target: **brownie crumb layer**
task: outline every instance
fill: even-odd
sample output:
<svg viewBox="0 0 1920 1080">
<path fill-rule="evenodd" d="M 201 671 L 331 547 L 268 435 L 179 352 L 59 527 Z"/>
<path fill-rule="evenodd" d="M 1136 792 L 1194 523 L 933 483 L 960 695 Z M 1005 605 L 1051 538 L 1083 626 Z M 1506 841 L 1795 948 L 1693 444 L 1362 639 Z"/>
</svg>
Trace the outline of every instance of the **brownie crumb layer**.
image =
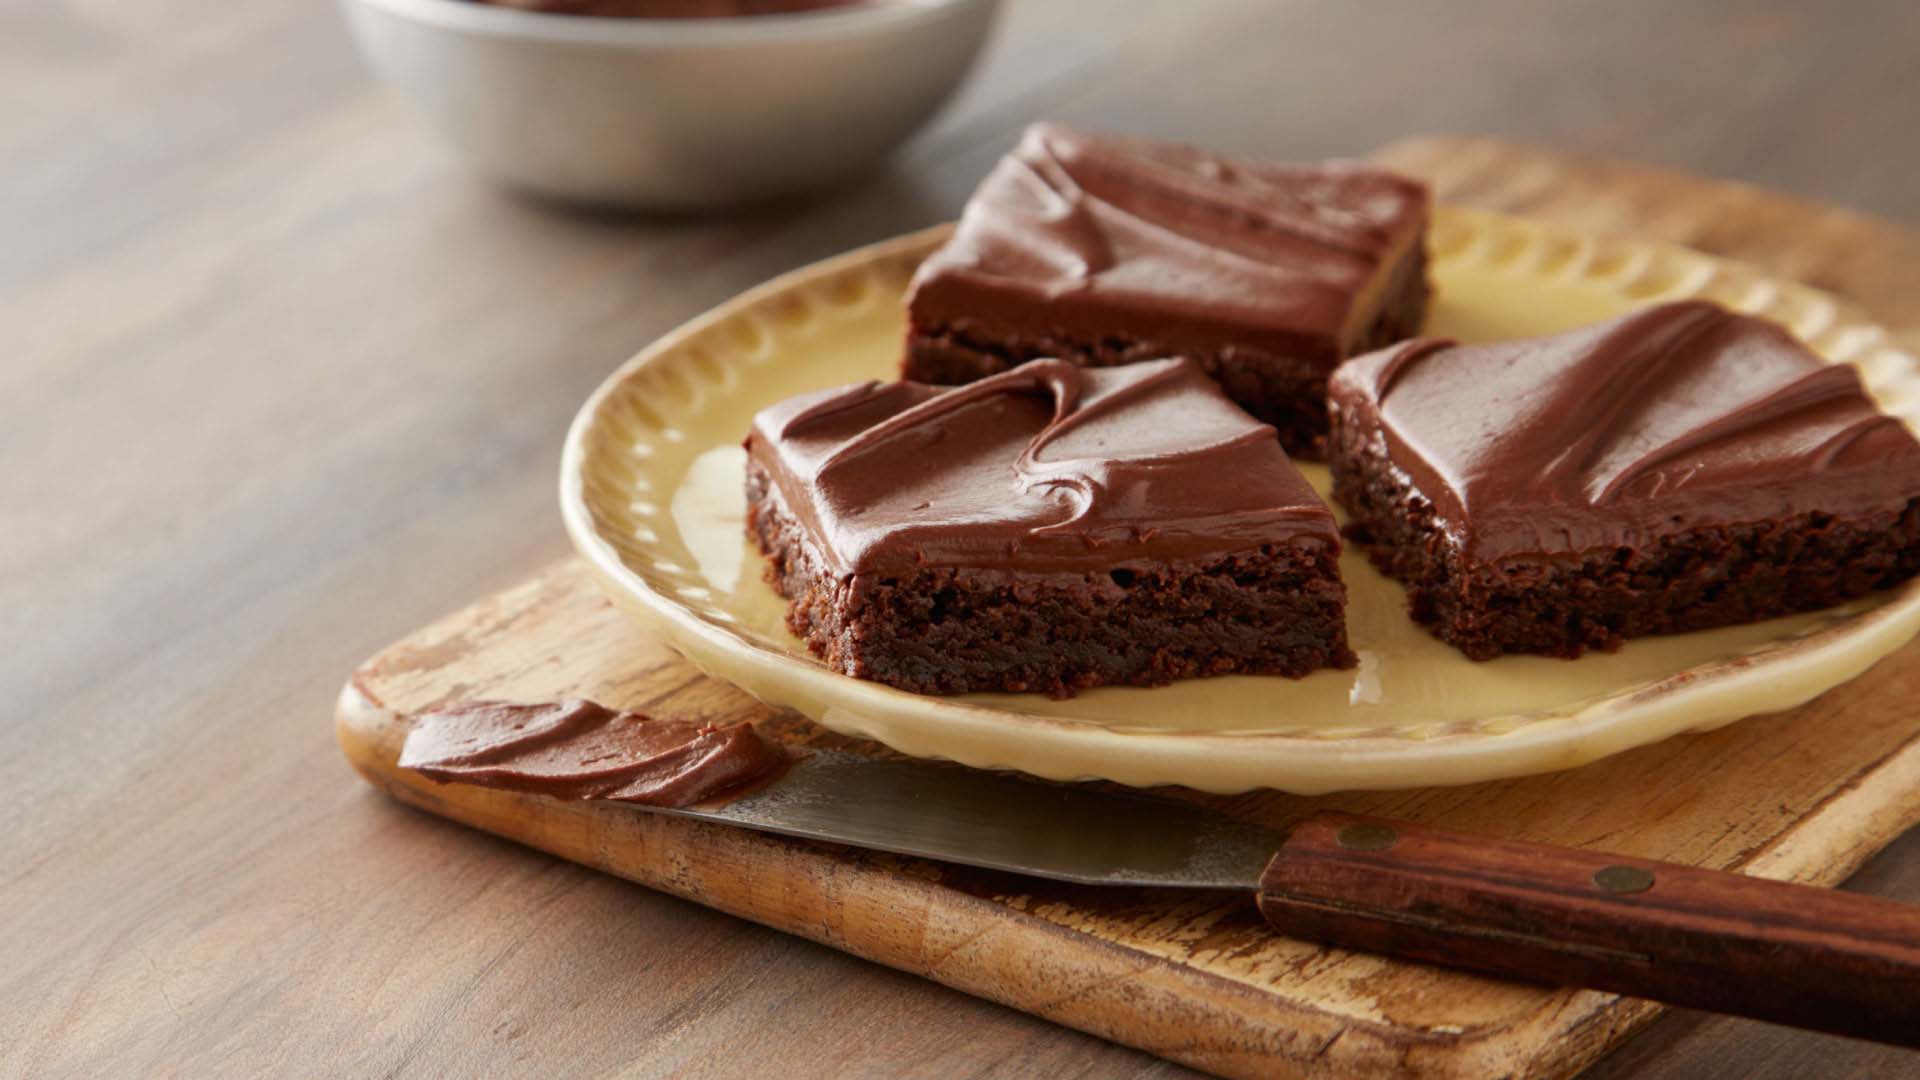
<svg viewBox="0 0 1920 1080">
<path fill-rule="evenodd" d="M 1083 133 L 1043 123 L 1032 127 L 975 191 L 950 241 L 921 264 L 907 295 L 909 330 L 902 376 L 920 382 L 958 384 L 1048 356 L 1095 367 L 1180 356 L 1194 360 L 1252 415 L 1274 426 L 1288 451 L 1318 457 L 1324 444 L 1326 378 L 1342 358 L 1419 333 L 1429 302 L 1424 241 L 1430 201 L 1424 185 L 1354 161 L 1291 166 L 1225 158 L 1182 145 Z"/>
<path fill-rule="evenodd" d="M 1827 364 L 1779 326 L 1701 300 L 1658 305 L 1591 327 L 1545 338 L 1477 345 L 1431 340 L 1409 342 L 1347 362 L 1330 382 L 1334 495 L 1350 512 L 1349 538 L 1365 543 L 1374 565 L 1407 584 L 1411 616 L 1476 660 L 1523 652 L 1574 658 L 1589 649 L 1615 649 L 1627 638 L 1714 628 L 1824 608 L 1906 581 L 1920 571 L 1920 444 L 1903 424 L 1879 410 L 1851 367 Z"/>
<path fill-rule="evenodd" d="M 920 692 L 1029 691 L 1065 695 L 1100 684 L 1156 685 L 1183 678 L 1234 673 L 1301 676 L 1322 667 L 1351 665 L 1338 564 L 1341 542 L 1333 514 L 1279 447 L 1272 428 L 1250 417 L 1190 360 L 1156 360 L 1104 369 L 1045 358 L 953 388 L 910 382 L 860 384 L 800 395 L 760 411 L 747 441 L 748 530 L 770 563 L 768 579 L 789 602 L 788 624 L 825 662 L 850 675 Z"/>
<path fill-rule="evenodd" d="M 1845 518 L 1810 512 L 1760 524 L 1724 525 L 1680 530 L 1641 547 L 1603 547 L 1564 557 L 1475 564 L 1435 527 L 1431 502 L 1411 486 L 1379 450 L 1336 436 L 1334 496 L 1350 513 L 1349 537 L 1366 544 L 1371 563 L 1407 586 L 1410 616 L 1473 659 L 1483 660 L 1514 652 L 1576 658 L 1589 649 L 1615 651 L 1627 638 L 1708 629 L 1826 608 L 1902 582 L 1920 573 L 1920 500 L 1908 502 L 1903 509 Z"/>
<path fill-rule="evenodd" d="M 1232 674 L 1303 676 L 1321 668 L 1354 666 L 1344 624 L 1345 593 L 1337 572 L 1337 551 L 1315 542 L 1274 545 L 1200 562 L 1119 567 L 1100 573 L 1031 575 L 953 568 L 930 568 L 893 577 L 838 577 L 825 569 L 799 524 L 783 507 L 764 470 L 750 465 L 748 479 L 748 528 L 769 561 L 765 578 L 790 604 L 786 624 L 824 663 L 850 676 L 927 694 L 1039 691 L 1059 698 L 1100 685 L 1159 686 L 1184 678 Z"/>
<path fill-rule="evenodd" d="M 1324 460 L 1328 420 L 1326 404 L 1328 375 L 1341 358 L 1333 349 L 1305 345 L 1287 354 L 1231 343 L 1207 348 L 1179 347 L 1168 342 L 1116 333 L 1096 338 L 1076 335 L 1072 330 L 1003 321 L 988 313 L 933 325 L 910 318 L 902 376 L 913 381 L 947 385 L 965 384 L 1040 358 L 1059 358 L 1084 366 L 1114 366 L 1181 355 L 1196 362 L 1231 398 L 1257 419 L 1274 427 L 1283 448 L 1293 457 Z M 1366 352 L 1404 340 L 1420 332 L 1429 305 L 1424 252 L 1417 248 L 1389 288 L 1392 299 L 1376 313 L 1352 351 Z"/>
</svg>

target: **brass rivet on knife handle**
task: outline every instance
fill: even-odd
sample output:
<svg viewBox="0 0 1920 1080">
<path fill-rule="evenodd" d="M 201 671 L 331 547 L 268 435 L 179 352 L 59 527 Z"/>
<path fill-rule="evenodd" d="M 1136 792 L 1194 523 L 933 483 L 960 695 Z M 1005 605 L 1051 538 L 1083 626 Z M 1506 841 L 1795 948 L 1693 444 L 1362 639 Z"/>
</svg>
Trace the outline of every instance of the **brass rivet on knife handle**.
<svg viewBox="0 0 1920 1080">
<path fill-rule="evenodd" d="M 1399 834 L 1392 828 L 1381 824 L 1369 822 L 1360 822 L 1347 825 L 1339 830 L 1335 840 L 1341 848 L 1358 851 L 1378 851 L 1387 849 L 1399 840 Z"/>
<path fill-rule="evenodd" d="M 1643 868 L 1625 865 L 1610 865 L 1594 871 L 1592 881 L 1597 888 L 1612 894 L 1621 895 L 1643 892 L 1652 886 L 1655 880 L 1654 874 Z"/>
</svg>

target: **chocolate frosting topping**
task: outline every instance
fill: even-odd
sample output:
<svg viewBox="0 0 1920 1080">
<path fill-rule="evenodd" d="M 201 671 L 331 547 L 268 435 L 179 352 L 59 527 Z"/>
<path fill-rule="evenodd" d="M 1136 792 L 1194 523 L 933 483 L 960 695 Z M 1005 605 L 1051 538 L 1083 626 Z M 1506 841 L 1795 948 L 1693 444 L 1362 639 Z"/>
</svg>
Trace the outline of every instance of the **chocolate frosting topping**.
<svg viewBox="0 0 1920 1080">
<path fill-rule="evenodd" d="M 1433 339 L 1408 342 L 1350 361 L 1335 374 L 1331 396 L 1345 423 L 1379 431 L 1397 465 L 1432 503 L 1440 524 L 1453 541 L 1482 559 L 1632 544 L 1658 527 L 1748 524 L 1809 512 L 1849 514 L 1900 508 L 1920 493 L 1920 445 L 1899 421 L 1878 411 L 1851 366 L 1827 364 L 1777 325 L 1700 300 L 1663 304 L 1587 328 L 1544 338 L 1469 346 Z"/>
<path fill-rule="evenodd" d="M 1170 360 L 1091 370 L 1057 360 L 1039 360 L 959 388 L 872 382 L 795 397 L 758 414 L 748 451 L 772 478 L 779 495 L 841 575 L 910 570 L 927 564 L 1033 572 L 1093 570 L 1131 561 L 1193 558 L 1285 542 L 1339 543 L 1332 515 L 1278 447 L 1272 428 L 1251 419 L 1190 361 Z"/>
<path fill-rule="evenodd" d="M 721 727 L 689 721 L 651 718 L 638 713 L 616 711 L 583 699 L 551 704 L 463 703 L 414 715 L 398 764 L 436 780 L 510 789 L 573 799 L 603 799 L 675 808 L 736 792 L 776 774 L 786 759 L 744 722 Z"/>
<path fill-rule="evenodd" d="M 908 296 L 917 323 L 963 321 L 978 311 L 981 294 L 991 294 L 999 310 L 1030 306 L 1052 326 L 1097 337 L 1116 315 L 1124 315 L 1129 332 L 1178 348 L 1219 345 L 1223 325 L 1232 327 L 1236 343 L 1283 352 L 1304 338 L 1349 338 L 1357 302 L 1405 245 L 1419 242 L 1427 211 L 1427 192 L 1419 183 L 1357 163 L 1292 166 L 1236 161 L 1175 144 L 1081 133 L 1041 123 L 1028 129 L 1017 149 L 1001 161 L 970 201 L 952 240 L 922 264 Z"/>
</svg>

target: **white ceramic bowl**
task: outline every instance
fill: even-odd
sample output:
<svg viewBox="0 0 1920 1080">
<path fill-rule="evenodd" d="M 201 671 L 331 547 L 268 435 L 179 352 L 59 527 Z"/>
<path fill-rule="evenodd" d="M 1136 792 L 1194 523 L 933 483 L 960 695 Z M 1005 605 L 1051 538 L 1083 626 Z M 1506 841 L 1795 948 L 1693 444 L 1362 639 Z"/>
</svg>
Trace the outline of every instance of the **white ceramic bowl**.
<svg viewBox="0 0 1920 1080">
<path fill-rule="evenodd" d="M 987 34 L 999 0 L 909 0 L 791 15 L 692 20 L 609 18 L 536 13 L 458 0 L 342 0 L 351 31 L 372 69 L 420 109 L 431 125 L 484 174 L 513 187 L 577 202 L 655 209 L 708 209 L 818 188 L 872 165 L 932 116 L 965 76 Z"/>
</svg>

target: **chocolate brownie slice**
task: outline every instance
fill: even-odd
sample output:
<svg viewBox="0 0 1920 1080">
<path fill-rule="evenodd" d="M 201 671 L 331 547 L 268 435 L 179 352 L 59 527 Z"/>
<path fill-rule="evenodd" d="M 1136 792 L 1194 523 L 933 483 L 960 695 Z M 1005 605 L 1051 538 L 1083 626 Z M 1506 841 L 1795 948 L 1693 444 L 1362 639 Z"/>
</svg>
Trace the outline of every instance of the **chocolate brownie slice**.
<svg viewBox="0 0 1920 1080">
<path fill-rule="evenodd" d="M 759 413 L 747 441 L 748 530 L 769 558 L 768 579 L 790 602 L 788 624 L 829 665 L 849 675 L 919 692 L 1042 691 L 1059 696 L 1102 684 L 1156 685 L 1187 677 L 1233 673 L 1301 676 L 1324 666 L 1350 666 L 1335 519 L 1279 448 L 1272 431 L 1237 407 L 1189 360 L 1168 360 L 1090 371 L 1057 359 L 1035 361 L 964 387 L 869 383 L 798 396 Z"/>
<path fill-rule="evenodd" d="M 1373 563 L 1408 585 L 1412 616 L 1476 660 L 1520 652 L 1576 657 L 1589 648 L 1614 649 L 1627 637 L 1702 629 L 1826 607 L 1902 581 L 1920 571 L 1920 445 L 1901 422 L 1880 412 L 1851 366 L 1828 364 L 1776 325 L 1698 300 L 1659 305 L 1595 326 L 1546 338 L 1481 345 L 1412 341 L 1347 362 L 1331 383 L 1335 495 L 1353 515 L 1352 535 L 1369 541 Z"/>
<path fill-rule="evenodd" d="M 1341 359 L 1419 333 L 1428 307 L 1424 238 L 1430 203 L 1423 185 L 1355 162 L 1288 166 L 1225 159 L 1179 145 L 1085 134 L 1050 125 L 1035 125 L 974 193 L 951 240 L 920 267 L 908 295 L 909 328 L 903 377 L 924 382 L 962 384 L 1043 356 L 1099 367 L 1179 355 L 1193 359 L 1254 417 L 1274 425 L 1288 451 L 1318 457 L 1326 433 L 1325 380 Z"/>
</svg>

